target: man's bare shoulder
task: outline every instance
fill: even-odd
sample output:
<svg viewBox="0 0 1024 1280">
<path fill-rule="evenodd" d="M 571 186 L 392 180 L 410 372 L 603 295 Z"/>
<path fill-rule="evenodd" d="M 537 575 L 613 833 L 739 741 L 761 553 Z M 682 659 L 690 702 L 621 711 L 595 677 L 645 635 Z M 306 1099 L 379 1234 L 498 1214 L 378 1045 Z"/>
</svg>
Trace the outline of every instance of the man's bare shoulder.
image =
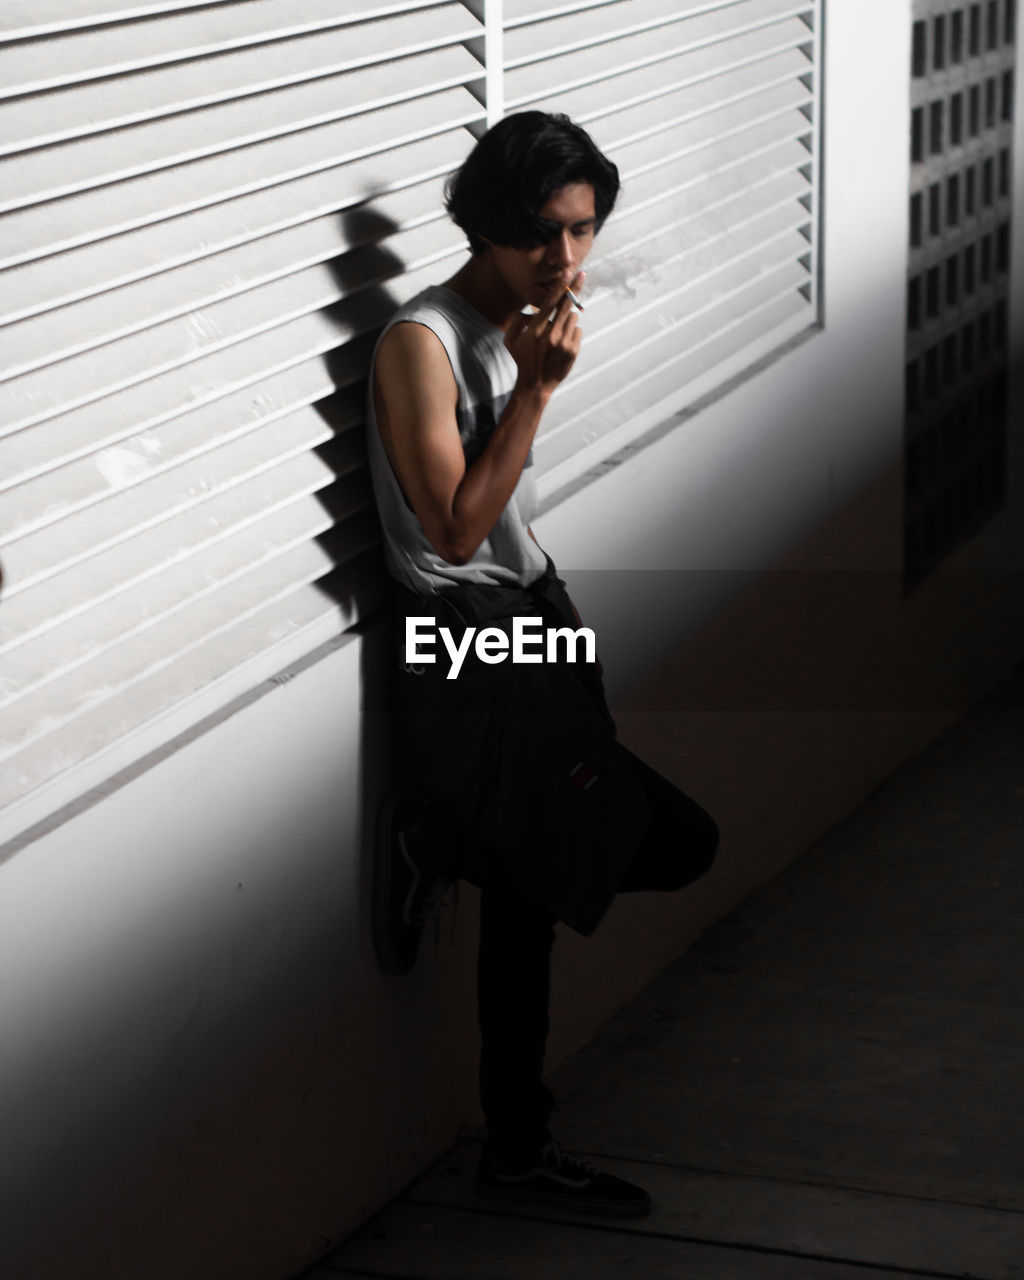
<svg viewBox="0 0 1024 1280">
<path fill-rule="evenodd" d="M 449 358 L 440 338 L 430 327 L 420 321 L 403 319 L 394 324 L 384 336 L 377 352 L 375 368 L 378 383 L 385 389 L 393 382 L 408 389 L 410 385 L 429 385 L 436 391 L 449 388 L 454 395 L 455 381 Z"/>
<path fill-rule="evenodd" d="M 457 425 L 458 389 L 449 358 L 439 337 L 427 326 L 415 321 L 400 320 L 389 329 L 379 346 L 375 362 L 373 392 L 377 424 L 383 446 L 407 496 L 426 527 L 430 517 L 424 518 L 421 488 L 427 474 L 460 475 L 466 468 Z"/>
</svg>

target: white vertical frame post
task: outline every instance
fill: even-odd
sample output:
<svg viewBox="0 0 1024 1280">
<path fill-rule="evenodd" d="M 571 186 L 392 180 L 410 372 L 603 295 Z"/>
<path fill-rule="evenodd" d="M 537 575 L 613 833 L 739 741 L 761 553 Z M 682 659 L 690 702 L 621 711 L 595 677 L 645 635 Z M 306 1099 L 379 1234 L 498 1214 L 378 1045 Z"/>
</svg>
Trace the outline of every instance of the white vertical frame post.
<svg viewBox="0 0 1024 1280">
<path fill-rule="evenodd" d="M 504 116 L 504 105 L 503 0 L 462 0 L 474 16 L 484 24 L 484 33 L 482 38 L 471 41 L 468 47 L 483 65 L 483 75 L 479 84 L 483 87 L 477 93 L 486 109 L 485 127 L 489 128 Z M 478 127 L 474 127 L 473 133 L 483 132 Z"/>
<path fill-rule="evenodd" d="M 812 269 L 810 275 L 810 300 L 819 324 L 824 324 L 823 303 L 823 291 L 821 287 L 821 274 L 824 269 L 822 247 L 823 224 L 822 209 L 822 150 L 824 139 L 825 76 L 824 47 L 825 0 L 816 0 L 813 12 L 814 27 L 812 35 L 814 94 L 811 170 L 811 199 Z"/>
<path fill-rule="evenodd" d="M 504 116 L 504 43 L 503 38 L 504 0 L 484 0 L 483 20 L 485 25 L 486 93 L 487 125 L 489 129 Z"/>
<path fill-rule="evenodd" d="M 1009 309 L 1010 373 L 1007 410 L 1009 425 L 1007 449 L 1008 484 L 1024 489 L 1024 432 L 1014 429 L 1012 425 L 1024 421 L 1024 361 L 1020 360 L 1024 346 L 1024 215 L 1011 219 L 1010 288 Z M 1024 19 L 1021 2 L 1017 0 L 1015 20 L 1016 43 L 1014 73 L 1014 82 L 1017 99 L 1011 148 L 1011 176 L 1012 206 L 1013 210 L 1024 210 L 1024 111 L 1019 104 L 1024 84 L 1024 40 L 1021 36 L 1021 24 Z"/>
</svg>

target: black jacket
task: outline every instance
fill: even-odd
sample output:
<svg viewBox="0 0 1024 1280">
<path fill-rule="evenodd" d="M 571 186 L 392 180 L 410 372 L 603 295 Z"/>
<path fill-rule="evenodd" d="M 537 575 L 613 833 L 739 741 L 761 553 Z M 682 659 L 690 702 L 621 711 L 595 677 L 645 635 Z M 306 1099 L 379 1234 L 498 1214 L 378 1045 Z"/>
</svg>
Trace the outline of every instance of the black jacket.
<svg viewBox="0 0 1024 1280">
<path fill-rule="evenodd" d="M 470 648 L 457 679 L 447 680 L 448 658 L 439 640 L 437 663 L 409 668 L 402 652 L 406 616 L 431 617 L 459 640 L 466 627 L 497 626 L 510 635 L 513 616 L 541 616 L 545 627 L 579 625 L 564 585 L 550 563 L 545 576 L 528 588 L 467 584 L 422 597 L 396 584 L 396 627 L 399 646 L 399 729 L 405 789 L 471 834 L 480 847 L 478 883 L 485 879 L 489 851 L 498 850 L 528 888 L 570 927 L 587 936 L 597 927 L 651 818 L 650 808 L 615 736 L 615 725 L 605 702 L 599 664 L 559 662 L 484 664 Z"/>
</svg>

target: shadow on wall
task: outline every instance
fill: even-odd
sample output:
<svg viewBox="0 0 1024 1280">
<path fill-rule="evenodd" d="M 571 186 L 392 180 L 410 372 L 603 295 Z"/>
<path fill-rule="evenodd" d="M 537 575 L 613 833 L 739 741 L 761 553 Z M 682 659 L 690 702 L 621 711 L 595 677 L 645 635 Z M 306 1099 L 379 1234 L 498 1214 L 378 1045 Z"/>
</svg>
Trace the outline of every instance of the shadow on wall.
<svg viewBox="0 0 1024 1280">
<path fill-rule="evenodd" d="M 340 322 L 357 336 L 326 354 L 325 363 L 335 390 L 316 406 L 333 433 L 333 438 L 315 451 L 336 477 L 316 495 L 332 520 L 332 528 L 317 538 L 336 567 L 318 583 L 319 588 L 348 613 L 359 599 L 365 605 L 360 611 L 365 617 L 367 604 L 382 593 L 385 570 L 377 545 L 379 530 L 366 464 L 364 410 L 369 367 L 373 348 L 384 323 L 400 303 L 387 284 L 402 273 L 406 264 L 386 244 L 398 226 L 367 202 L 342 212 L 343 242 L 351 247 L 328 264 L 343 300 L 332 308 Z"/>
<path fill-rule="evenodd" d="M 343 298 L 333 309 L 339 322 L 356 336 L 327 353 L 324 360 L 335 390 L 316 406 L 332 431 L 332 439 L 315 452 L 334 472 L 334 479 L 316 495 L 331 519 L 331 528 L 317 538 L 335 567 L 317 583 L 319 589 L 340 606 L 342 617 L 359 617 L 355 632 L 364 636 L 373 629 L 387 601 L 389 581 L 379 542 L 379 525 L 366 463 L 365 408 L 370 360 L 381 329 L 400 303 L 388 283 L 403 273 L 406 264 L 387 244 L 399 225 L 374 207 L 372 198 L 341 212 L 342 242 L 350 247 L 327 264 Z M 362 644 L 360 676 L 363 708 L 386 712 L 390 704 L 390 649 L 386 642 Z M 360 728 L 363 816 L 377 809 L 372 761 L 388 750 L 389 715 L 371 718 L 364 714 Z M 364 833 L 373 825 L 363 822 Z"/>
<path fill-rule="evenodd" d="M 360 723 L 358 729 L 360 868 L 361 919 L 366 930 L 367 875 L 372 873 L 374 817 L 391 775 L 392 690 L 393 648 L 383 618 L 389 596 L 389 578 L 382 554 L 378 519 L 366 462 L 365 409 L 371 355 L 383 326 L 400 304 L 389 283 L 404 272 L 406 264 L 387 244 L 399 226 L 367 201 L 341 212 L 342 242 L 350 247 L 328 264 L 343 300 L 332 309 L 354 337 L 327 353 L 324 360 L 335 390 L 316 406 L 332 431 L 332 439 L 316 453 L 334 472 L 334 479 L 316 495 L 332 521 L 330 529 L 317 538 L 335 567 L 316 585 L 340 607 L 342 617 L 359 617 L 353 632 L 360 636 Z"/>
</svg>

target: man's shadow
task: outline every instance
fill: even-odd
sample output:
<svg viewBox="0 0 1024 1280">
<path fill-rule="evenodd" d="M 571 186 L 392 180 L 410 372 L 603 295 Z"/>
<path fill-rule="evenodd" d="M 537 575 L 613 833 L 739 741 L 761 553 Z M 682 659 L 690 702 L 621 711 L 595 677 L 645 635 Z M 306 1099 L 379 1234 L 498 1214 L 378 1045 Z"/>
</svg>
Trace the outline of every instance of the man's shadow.
<svg viewBox="0 0 1024 1280">
<path fill-rule="evenodd" d="M 372 877 L 374 819 L 382 794 L 393 786 L 394 690 L 397 656 L 390 620 L 390 577 L 385 566 L 379 524 L 367 463 L 365 414 L 371 356 L 381 329 L 400 304 L 389 284 L 405 270 L 405 264 L 387 243 L 399 226 L 366 201 L 340 214 L 345 251 L 328 264 L 342 296 L 329 310 L 351 337 L 324 357 L 335 390 L 316 406 L 332 431 L 331 439 L 315 451 L 335 474 L 330 484 L 319 491 L 317 497 L 331 518 L 331 528 L 317 538 L 334 566 L 316 585 L 340 607 L 340 628 L 360 643 L 360 678 L 358 828 L 362 833 L 357 851 L 363 888 Z M 368 892 L 361 892 L 358 911 L 363 926 L 369 921 Z"/>
<path fill-rule="evenodd" d="M 327 310 L 352 336 L 323 358 L 335 390 L 315 406 L 329 426 L 333 437 L 314 451 L 335 476 L 316 496 L 331 518 L 331 528 L 316 539 L 328 554 L 333 567 L 316 585 L 339 606 L 343 630 L 382 608 L 388 580 L 380 547 L 380 531 L 368 473 L 365 436 L 365 408 L 372 351 L 383 325 L 399 304 L 388 284 L 403 272 L 405 263 L 386 243 L 399 226 L 368 201 L 344 211 L 340 218 L 346 250 L 327 264 L 342 297 Z"/>
</svg>

